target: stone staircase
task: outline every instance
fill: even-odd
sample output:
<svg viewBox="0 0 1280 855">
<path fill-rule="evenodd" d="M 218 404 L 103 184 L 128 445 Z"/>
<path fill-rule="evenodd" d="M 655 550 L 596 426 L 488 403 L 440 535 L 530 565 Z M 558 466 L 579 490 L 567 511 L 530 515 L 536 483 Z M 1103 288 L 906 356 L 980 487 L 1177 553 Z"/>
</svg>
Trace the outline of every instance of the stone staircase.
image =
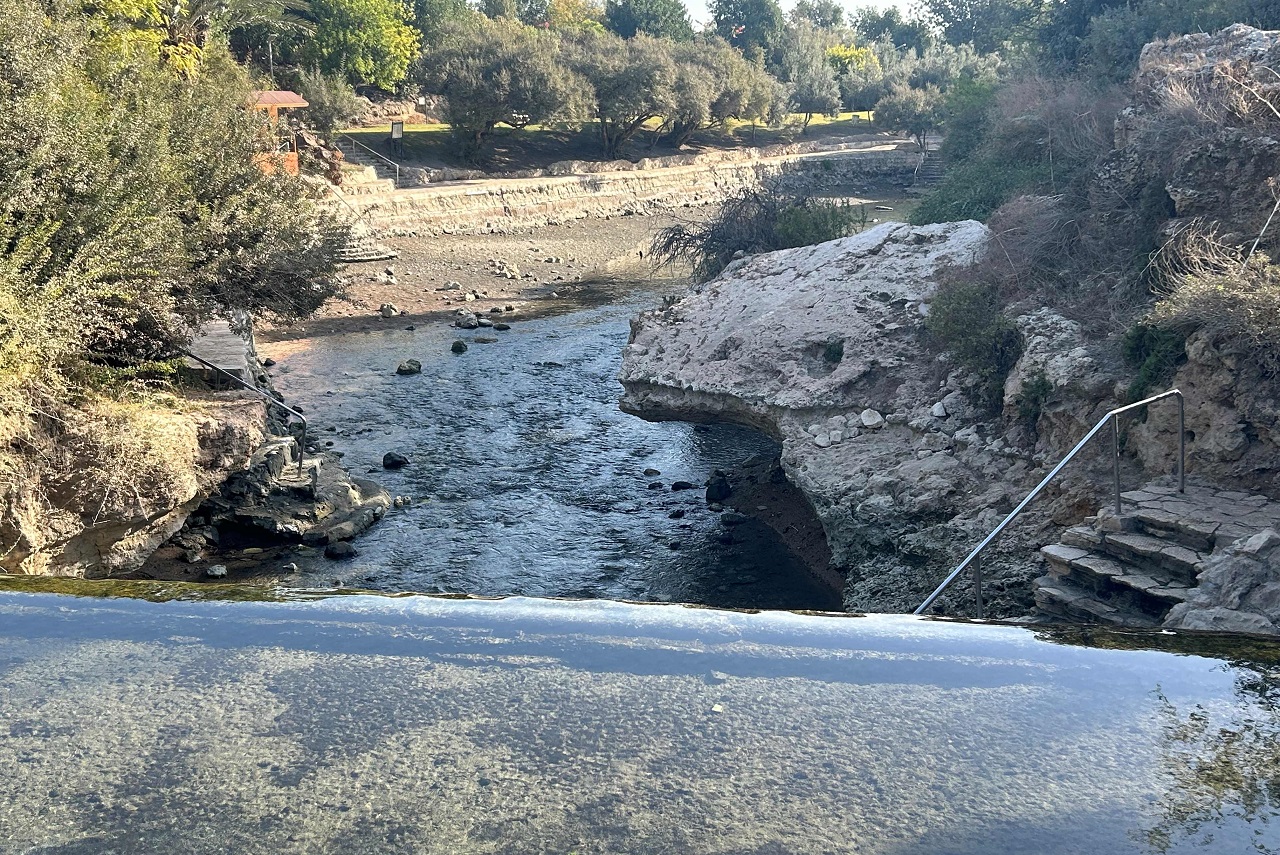
<svg viewBox="0 0 1280 855">
<path fill-rule="evenodd" d="M 1172 607 L 1186 599 L 1208 557 L 1240 539 L 1250 537 L 1267 528 L 1280 529 L 1280 504 L 1258 495 L 1188 484 L 1184 494 L 1174 486 L 1160 482 L 1122 494 L 1123 514 L 1109 509 L 1064 532 L 1060 542 L 1041 549 L 1050 573 L 1034 581 L 1036 607 L 1041 616 L 1059 620 L 1137 627 L 1158 627 Z"/>
<path fill-rule="evenodd" d="M 398 256 L 398 252 L 382 244 L 376 231 L 363 222 L 356 222 L 353 226 L 349 239 L 338 253 L 339 260 L 345 263 L 357 263 L 388 260 Z"/>
<path fill-rule="evenodd" d="M 923 190 L 930 189 L 940 183 L 945 176 L 946 170 L 945 158 L 941 151 L 933 150 L 926 154 L 924 161 L 916 172 L 913 187 Z"/>
</svg>

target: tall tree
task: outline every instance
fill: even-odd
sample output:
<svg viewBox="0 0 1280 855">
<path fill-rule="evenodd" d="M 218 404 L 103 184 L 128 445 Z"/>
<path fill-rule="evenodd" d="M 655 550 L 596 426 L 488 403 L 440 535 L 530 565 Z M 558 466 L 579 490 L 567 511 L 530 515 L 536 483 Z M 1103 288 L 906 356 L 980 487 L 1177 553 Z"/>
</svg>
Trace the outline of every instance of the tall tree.
<svg viewBox="0 0 1280 855">
<path fill-rule="evenodd" d="M 1050 6 L 1049 0 L 921 0 L 921 8 L 943 34 L 945 41 L 953 45 L 973 44 L 982 53 L 990 53 L 1006 42 L 1026 40 L 1037 24 L 1044 9 Z"/>
<path fill-rule="evenodd" d="M 881 10 L 870 7 L 865 7 L 850 15 L 849 23 L 862 37 L 864 42 L 874 42 L 886 37 L 897 49 L 914 50 L 919 54 L 934 40 L 928 24 L 918 19 L 907 20 L 896 6 Z"/>
<path fill-rule="evenodd" d="M 305 47 L 306 57 L 324 71 L 343 73 L 353 83 L 367 83 L 389 91 L 403 80 L 419 47 L 420 35 L 409 23 L 412 12 L 398 0 L 312 0 L 312 9 L 316 20 L 315 33 Z"/>
<path fill-rule="evenodd" d="M 452 128 L 464 155 L 473 159 L 499 124 L 520 127 L 557 118 L 575 118 L 586 114 L 590 92 L 586 81 L 563 65 L 559 36 L 506 18 L 490 19 L 477 15 L 445 27 L 439 45 L 426 54 L 421 65 L 424 70 L 423 84 L 447 98 L 443 117 Z"/>
<path fill-rule="evenodd" d="M 641 34 L 627 41 L 612 33 L 588 33 L 584 33 L 573 45 L 572 67 L 592 85 L 595 114 L 598 124 L 602 149 L 607 158 L 618 158 L 625 145 L 651 120 L 671 114 L 676 104 L 677 67 L 671 53 L 670 43 Z"/>
<path fill-rule="evenodd" d="M 783 36 L 780 53 L 781 80 L 789 86 L 791 110 L 805 115 L 804 126 L 805 131 L 814 114 L 827 114 L 838 110 L 840 105 L 840 90 L 832 67 L 828 60 L 823 38 L 814 26 L 805 21 L 788 27 Z"/>
<path fill-rule="evenodd" d="M 805 21 L 821 29 L 835 29 L 841 27 L 844 22 L 844 8 L 835 0 L 798 0 L 790 13 L 792 20 L 796 22 Z"/>
<path fill-rule="evenodd" d="M 779 42 L 783 27 L 783 15 L 776 0 L 711 0 L 710 7 L 713 17 L 716 32 L 750 58 L 769 57 Z"/>
<path fill-rule="evenodd" d="M 605 25 L 611 31 L 625 38 L 630 38 L 639 33 L 645 33 L 651 36 L 679 41 L 691 41 L 694 33 L 687 9 L 680 0 L 607 0 L 605 10 Z"/>
</svg>

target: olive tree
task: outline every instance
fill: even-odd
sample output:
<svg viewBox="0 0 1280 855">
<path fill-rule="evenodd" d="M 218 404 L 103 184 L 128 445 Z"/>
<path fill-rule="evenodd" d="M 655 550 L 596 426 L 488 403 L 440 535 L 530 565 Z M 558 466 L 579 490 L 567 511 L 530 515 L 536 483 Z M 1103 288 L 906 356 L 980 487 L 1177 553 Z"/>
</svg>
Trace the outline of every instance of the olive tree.
<svg viewBox="0 0 1280 855">
<path fill-rule="evenodd" d="M 620 157 L 625 145 L 650 121 L 668 116 L 675 110 L 678 99 L 676 88 L 679 72 L 668 42 L 641 34 L 627 41 L 611 33 L 587 33 L 582 34 L 573 44 L 572 67 L 588 81 L 592 91 L 593 113 L 598 125 L 602 150 L 607 158 Z"/>
<path fill-rule="evenodd" d="M 814 114 L 828 114 L 838 110 L 841 102 L 841 95 L 834 71 L 828 60 L 824 41 L 818 30 L 810 23 L 802 21 L 787 28 L 782 39 L 780 55 L 780 78 L 789 88 L 791 111 L 805 114 L 804 126 L 806 130 Z"/>
<path fill-rule="evenodd" d="M 912 136 L 923 152 L 928 150 L 928 134 L 941 126 L 945 117 L 944 100 L 940 91 L 932 86 L 922 89 L 898 87 L 876 104 L 874 117 L 876 124 L 890 130 L 907 133 Z"/>
<path fill-rule="evenodd" d="M 591 92 L 585 80 L 563 63 L 560 38 L 555 34 L 505 18 L 491 19 L 475 15 L 444 27 L 439 44 L 423 57 L 424 83 L 433 91 L 446 96 L 445 121 L 451 126 L 464 156 L 474 158 L 500 123 L 516 128 L 560 118 L 575 118 L 585 114 Z"/>
</svg>

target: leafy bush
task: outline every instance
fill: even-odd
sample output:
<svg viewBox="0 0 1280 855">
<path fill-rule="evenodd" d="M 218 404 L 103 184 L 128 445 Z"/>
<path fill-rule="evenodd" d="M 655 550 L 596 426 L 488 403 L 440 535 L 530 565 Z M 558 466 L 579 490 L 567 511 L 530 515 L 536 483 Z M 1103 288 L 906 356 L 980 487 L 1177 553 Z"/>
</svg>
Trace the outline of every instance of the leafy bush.
<svg viewBox="0 0 1280 855">
<path fill-rule="evenodd" d="M 974 375 L 977 382 L 970 392 L 972 399 L 980 406 L 994 411 L 1002 405 L 1004 381 L 1022 353 L 1022 339 L 1013 322 L 1002 313 L 1003 302 L 998 291 L 990 285 L 979 283 L 945 283 L 939 287 L 926 322 L 926 328 L 946 350 L 950 351 L 960 365 Z"/>
<path fill-rule="evenodd" d="M 947 151 L 964 158 L 951 166 L 942 184 L 913 211 L 912 220 L 916 225 L 968 218 L 984 220 L 1001 205 L 1021 194 L 1064 195 L 1069 208 L 1088 205 L 1086 183 L 1113 145 L 1112 120 L 1122 101 L 1117 90 L 1071 81 L 1033 77 L 1002 86 L 993 93 L 983 94 L 979 87 L 968 91 L 958 88 L 953 103 L 960 112 L 960 135 Z"/>
<path fill-rule="evenodd" d="M 1140 322 L 1126 332 L 1122 342 L 1122 354 L 1127 367 L 1137 370 L 1128 390 L 1129 401 L 1137 401 L 1169 383 L 1179 365 L 1186 361 L 1186 336 L 1178 331 Z"/>
<path fill-rule="evenodd" d="M 664 229 L 654 237 L 650 255 L 661 265 L 683 260 L 692 264 L 694 278 L 699 281 L 709 280 L 724 270 L 735 257 L 821 243 L 850 235 L 866 227 L 867 217 L 864 206 L 784 193 L 775 187 L 744 192 L 727 201 L 713 218 L 703 223 L 675 225 Z"/>
<path fill-rule="evenodd" d="M 1034 433 L 1040 418 L 1043 413 L 1044 407 L 1053 391 L 1053 387 L 1043 370 L 1039 370 L 1026 379 L 1017 397 L 1018 418 L 1026 428 Z"/>
<path fill-rule="evenodd" d="M 298 91 L 310 105 L 299 114 L 304 124 L 325 133 L 348 127 L 364 113 L 364 105 L 352 86 L 342 77 L 335 75 L 327 75 L 316 69 L 300 73 L 296 84 Z"/>
</svg>

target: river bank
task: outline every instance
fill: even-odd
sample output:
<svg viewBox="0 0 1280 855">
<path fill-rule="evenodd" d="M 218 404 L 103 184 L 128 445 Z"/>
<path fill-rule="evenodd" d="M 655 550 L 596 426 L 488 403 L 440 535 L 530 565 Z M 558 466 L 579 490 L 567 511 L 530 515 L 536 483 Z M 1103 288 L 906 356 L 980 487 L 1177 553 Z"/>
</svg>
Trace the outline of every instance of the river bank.
<svg viewBox="0 0 1280 855">
<path fill-rule="evenodd" d="M 326 559 L 321 548 L 296 544 L 252 544 L 232 537 L 217 559 L 236 580 L 299 587 L 347 587 L 380 590 L 672 601 L 744 608 L 840 609 L 843 578 L 832 571 L 820 526 L 804 498 L 776 477 L 779 448 L 765 436 L 731 425 L 649 424 L 618 411 L 617 367 L 633 315 L 687 289 L 685 279 L 655 273 L 646 256 L 649 239 L 672 217 L 624 217 L 544 228 L 525 235 L 387 239 L 399 255 L 395 262 L 351 265 L 349 291 L 305 324 L 262 331 L 258 348 L 277 389 L 309 415 L 315 448 L 339 457 L 352 474 L 376 479 L 400 500 L 377 526 L 354 541 L 356 556 L 343 562 Z M 138 575 L 162 579 L 191 579 L 191 566 L 162 554 Z M 506 324 L 510 329 L 459 330 L 451 324 L 463 306 Z M 721 503 L 708 503 L 703 486 L 717 470 L 728 471 L 735 491 Z M 412 463 L 396 471 L 381 465 L 386 452 L 403 453 Z M 396 375 L 399 361 L 419 360 L 421 375 Z M 469 345 L 462 356 L 449 351 L 456 339 Z M 493 272 L 497 265 L 518 271 L 513 278 Z M 377 310 L 386 303 L 397 307 L 390 318 Z"/>
</svg>

